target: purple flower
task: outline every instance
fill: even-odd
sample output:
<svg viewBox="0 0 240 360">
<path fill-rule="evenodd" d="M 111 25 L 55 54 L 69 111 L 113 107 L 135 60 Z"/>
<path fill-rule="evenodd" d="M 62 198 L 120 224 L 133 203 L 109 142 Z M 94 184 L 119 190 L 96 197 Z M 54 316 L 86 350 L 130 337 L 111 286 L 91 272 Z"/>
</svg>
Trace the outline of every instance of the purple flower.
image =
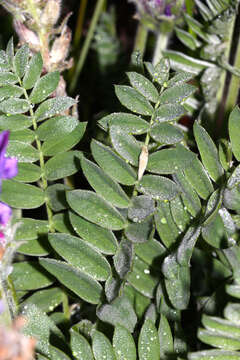
<svg viewBox="0 0 240 360">
<path fill-rule="evenodd" d="M 0 192 L 1 190 L 2 179 L 9 179 L 17 175 L 18 170 L 17 167 L 17 159 L 4 156 L 6 155 L 6 151 L 9 139 L 9 131 L 4 131 L 0 133 Z M 10 218 L 12 213 L 11 209 L 8 205 L 1 202 L 0 203 L 0 225 L 6 225 Z"/>
<path fill-rule="evenodd" d="M 9 131 L 3 131 L 0 135 L 0 188 L 1 190 L 1 185 L 2 179 L 9 179 L 17 175 L 18 170 L 17 167 L 17 159 L 8 157 L 5 156 L 8 143 L 9 135 Z"/>
<path fill-rule="evenodd" d="M 3 226 L 7 224 L 11 216 L 12 212 L 11 208 L 6 204 L 2 202 L 0 202 L 0 225 L 4 225 Z"/>
<path fill-rule="evenodd" d="M 171 10 L 171 5 L 166 5 L 165 8 L 164 12 L 166 16 L 171 16 L 172 15 Z"/>
<path fill-rule="evenodd" d="M 167 20 L 171 20 L 169 21 L 175 20 L 181 15 L 181 11 L 184 7 L 184 0 L 128 0 L 135 3 L 140 16 L 146 19 L 151 23 L 159 24 L 160 21 Z"/>
</svg>

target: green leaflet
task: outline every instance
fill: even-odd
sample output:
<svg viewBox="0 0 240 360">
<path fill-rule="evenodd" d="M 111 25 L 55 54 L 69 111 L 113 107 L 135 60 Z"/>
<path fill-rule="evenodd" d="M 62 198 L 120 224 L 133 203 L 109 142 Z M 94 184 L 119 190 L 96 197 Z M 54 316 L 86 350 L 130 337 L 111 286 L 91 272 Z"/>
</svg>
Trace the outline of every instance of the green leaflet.
<svg viewBox="0 0 240 360">
<path fill-rule="evenodd" d="M 139 116 L 130 113 L 126 113 L 121 112 L 117 113 L 112 113 L 102 118 L 98 121 L 99 126 L 103 128 L 106 132 L 112 125 L 115 126 L 119 126 L 124 132 L 132 134 L 141 134 L 146 133 L 149 128 L 149 123 L 144 120 Z"/>
<path fill-rule="evenodd" d="M 200 197 L 204 199 L 207 199 L 209 195 L 213 192 L 213 187 L 211 182 L 205 170 L 200 161 L 196 158 L 192 162 L 191 166 L 184 171 L 186 177 L 189 182 L 193 187 Z"/>
<path fill-rule="evenodd" d="M 118 230 L 122 229 L 126 227 L 126 221 L 118 211 L 109 203 L 104 200 L 99 196 L 93 192 L 84 190 L 74 190 L 67 193 L 67 200 L 72 209 L 80 215 L 86 219 L 96 224 L 108 229 L 113 230 Z"/>
<path fill-rule="evenodd" d="M 1 101 L 8 98 L 14 97 L 18 98 L 19 97 L 23 94 L 23 89 L 21 87 L 14 85 L 13 85 L 8 84 L 1 87 L 0 88 L 0 101 Z"/>
<path fill-rule="evenodd" d="M 82 335 L 75 331 L 71 329 L 71 340 L 70 340 L 72 352 L 75 359 L 90 360 L 94 360 L 91 348 L 89 344 L 85 338 Z"/>
<path fill-rule="evenodd" d="M 16 177 L 15 178 L 16 181 L 23 182 L 29 182 L 27 183 L 36 182 L 41 176 L 41 168 L 37 165 L 30 163 L 24 163 L 18 162 L 18 173 Z"/>
<path fill-rule="evenodd" d="M 130 284 L 138 291 L 143 295 L 147 297 L 152 298 L 154 294 L 154 290 L 157 284 L 157 279 L 150 275 L 150 270 L 148 265 L 137 257 L 136 255 L 134 259 L 132 271 L 128 274 L 127 279 Z"/>
<path fill-rule="evenodd" d="M 72 236 L 68 234 L 49 234 L 49 239 L 50 243 L 55 250 L 67 261 L 72 265 L 78 268 L 83 272 L 97 280 L 106 280 L 110 274 L 110 268 L 109 264 L 105 258 L 99 253 L 84 241 L 82 239 Z"/>
<path fill-rule="evenodd" d="M 164 149 L 151 154 L 150 155 L 148 160 L 147 169 L 148 171 L 159 174 L 172 174 L 184 169 L 190 166 L 191 162 L 195 159 L 195 154 L 188 150 L 182 145 L 177 145 L 176 148 Z"/>
<path fill-rule="evenodd" d="M 81 161 L 82 167 L 83 172 L 87 179 L 90 184 L 96 192 L 98 194 L 102 196 L 105 200 L 110 202 L 113 205 L 120 208 L 124 208 L 129 207 L 130 201 L 126 194 L 122 189 L 118 183 L 111 179 L 112 178 L 108 175 L 100 168 L 92 162 L 88 160 L 83 157 Z M 105 190 L 108 189 L 108 191 Z"/>
<path fill-rule="evenodd" d="M 158 335 L 157 330 L 154 325 L 152 321 L 150 319 L 146 319 L 141 329 L 138 342 L 138 346 L 139 360 L 158 360 L 160 357 L 160 349 Z"/>
<path fill-rule="evenodd" d="M 159 100 L 161 104 L 176 103 L 178 103 L 184 100 L 189 96 L 195 92 L 196 88 L 195 86 L 188 84 L 183 84 L 179 85 L 176 85 L 166 89 L 160 97 Z"/>
<path fill-rule="evenodd" d="M 170 124 L 166 123 L 155 124 L 151 129 L 150 134 L 153 139 L 158 142 L 162 144 L 170 145 L 171 144 L 175 144 L 180 142 L 183 140 L 184 136 L 183 132 L 178 128 Z"/>
<path fill-rule="evenodd" d="M 98 331 L 94 330 L 93 334 L 92 335 L 92 346 L 93 352 L 95 359 L 96 360 L 108 359 L 109 360 L 116 360 L 116 359 L 113 348 L 110 342 L 106 336 L 102 333 Z"/>
<path fill-rule="evenodd" d="M 130 273 L 132 267 L 133 261 L 134 251 L 133 244 L 127 239 L 123 237 L 113 258 L 114 266 L 116 271 L 121 279 L 124 279 L 128 273 Z"/>
<path fill-rule="evenodd" d="M 42 311 L 33 304 L 28 304 L 27 307 L 22 309 L 21 313 L 27 320 L 26 324 L 24 327 L 23 332 L 25 335 L 33 337 L 38 339 L 36 347 L 36 350 L 40 352 L 46 356 L 52 358 L 50 352 L 52 347 L 49 343 L 50 334 L 63 343 L 64 342 L 64 338 L 61 332 L 51 319 Z M 67 360 L 66 356 L 64 360 Z M 47 358 L 42 358 L 45 359 Z"/>
<path fill-rule="evenodd" d="M 139 92 L 132 88 L 128 86 L 122 85 L 116 85 L 115 88 L 115 92 L 119 100 L 122 104 L 124 106 L 133 112 L 138 114 L 151 116 L 153 112 L 153 108 L 149 101 L 141 94 Z"/>
<path fill-rule="evenodd" d="M 18 82 L 18 79 L 16 75 L 11 73 L 12 72 L 2 72 L 4 73 L 0 73 L 0 86 L 7 84 L 14 84 Z"/>
<path fill-rule="evenodd" d="M 26 71 L 27 67 L 28 60 L 29 54 L 29 48 L 27 44 L 25 44 L 20 48 L 18 49 L 15 56 L 13 60 L 13 65 L 17 75 L 20 78 L 22 78 Z"/>
<path fill-rule="evenodd" d="M 42 146 L 42 151 L 45 156 L 53 156 L 59 153 L 62 153 L 67 151 L 74 147 L 81 139 L 83 137 L 86 127 L 86 123 L 81 122 L 77 125 L 72 132 L 68 132 L 64 134 L 60 134 L 58 133 L 51 137 L 48 137 Z"/>
<path fill-rule="evenodd" d="M 49 272 L 53 275 L 64 285 L 72 291 L 81 298 L 86 301 L 93 304 L 98 304 L 100 297 L 102 288 L 100 284 L 95 280 L 91 277 L 85 274 L 75 267 L 69 265 L 64 262 L 46 258 L 42 258 L 39 263 Z"/>
<path fill-rule="evenodd" d="M 180 28 L 175 28 L 176 33 L 181 42 L 185 45 L 192 50 L 196 50 L 196 49 L 201 43 L 193 36 L 189 33 L 185 31 Z"/>
<path fill-rule="evenodd" d="M 114 148 L 118 153 L 120 155 L 128 162 L 133 165 L 137 166 L 138 164 L 139 158 L 141 151 L 141 146 L 139 142 L 131 135 L 127 134 L 118 126 L 111 126 L 110 131 L 110 135 L 112 144 Z"/>
<path fill-rule="evenodd" d="M 53 72 L 45 75 L 38 79 L 34 86 L 29 98 L 32 103 L 35 104 L 39 103 L 46 99 L 49 95 L 55 91 L 58 85 L 60 78 L 60 76 L 58 72 Z"/>
<path fill-rule="evenodd" d="M 173 338 L 170 326 L 168 321 L 166 317 L 162 314 L 161 315 L 158 331 L 160 347 L 160 358 L 164 360 L 165 360 L 174 353 L 173 340 Z"/>
<path fill-rule="evenodd" d="M 189 56 L 176 51 L 170 50 L 166 50 L 163 52 L 164 56 L 165 56 L 169 57 L 171 66 L 174 70 L 179 71 L 184 71 L 192 74 L 193 75 L 197 75 L 203 70 L 209 67 L 214 67 L 215 65 L 209 62 L 191 57 Z"/>
<path fill-rule="evenodd" d="M 174 182 L 169 179 L 165 177 L 152 175 L 144 175 L 140 181 L 137 187 L 138 190 L 143 193 L 147 195 L 150 195 L 153 199 L 160 200 L 170 200 L 174 198 L 178 195 L 179 191 L 178 187 Z"/>
<path fill-rule="evenodd" d="M 21 262 L 13 264 L 13 271 L 11 275 L 12 280 L 14 284 L 15 290 L 32 290 L 46 287 L 52 284 L 54 280 L 52 276 L 51 276 L 45 271 L 43 271 L 42 267 L 35 261 L 29 262 L 31 261 L 25 261 Z"/>
<path fill-rule="evenodd" d="M 40 53 L 40 52 L 33 54 L 31 60 L 30 60 L 23 79 L 23 85 L 26 90 L 30 89 L 33 87 L 40 76 L 42 71 L 43 63 L 42 57 Z"/>
<path fill-rule="evenodd" d="M 149 82 L 147 78 L 140 74 L 135 72 L 128 72 L 127 75 L 129 79 L 132 86 L 147 99 L 152 102 L 157 103 L 159 98 L 159 95 L 157 90 L 150 80 Z"/>
<path fill-rule="evenodd" d="M 7 156 L 14 157 L 18 159 L 18 161 L 26 163 L 31 163 L 36 161 L 39 160 L 39 154 L 37 150 L 31 145 L 21 141 L 15 140 L 10 140 L 9 143 L 7 150 Z"/>
<path fill-rule="evenodd" d="M 21 114 L 27 112 L 29 109 L 29 104 L 26 100 L 22 99 L 14 98 L 10 98 L 6 100 L 5 100 L 0 103 L 0 111 L 4 112 L 5 113 L 13 115 L 17 114 Z"/>
<path fill-rule="evenodd" d="M 80 159 L 83 155 L 78 151 L 69 151 L 67 152 L 58 154 L 48 160 L 45 165 L 45 170 L 46 176 L 48 180 L 55 180 L 63 178 L 67 176 L 69 176 L 77 172 L 80 168 Z"/>
<path fill-rule="evenodd" d="M 240 359 L 240 355 L 239 352 L 223 350 L 206 350 L 202 351 L 194 352 L 188 354 L 188 359 L 191 360 L 213 360 L 211 359 L 218 360 L 226 360 L 224 359 L 233 360 L 238 360 Z"/>
<path fill-rule="evenodd" d="M 108 147 L 94 140 L 93 140 L 91 144 L 91 148 L 93 156 L 95 160 L 102 169 L 110 176 L 115 180 L 120 183 L 126 185 L 133 185 L 136 181 L 136 174 L 133 170 L 130 165 L 129 165 L 120 157 L 115 153 Z"/>
<path fill-rule="evenodd" d="M 3 201 L 13 207 L 23 209 L 33 209 L 38 207 L 42 205 L 45 200 L 44 193 L 42 190 L 35 186 L 22 183 L 12 180 L 5 180 L 2 185 L 1 201 Z"/>
<path fill-rule="evenodd" d="M 157 212 L 155 214 L 155 218 L 156 228 L 161 240 L 161 241 L 167 248 L 171 246 L 176 240 L 179 235 L 179 230 L 174 221 L 170 210 L 170 206 L 168 202 L 164 202 L 160 201 L 159 200 L 157 208 Z"/>
<path fill-rule="evenodd" d="M 37 121 L 41 121 L 56 115 L 60 114 L 60 113 L 74 105 L 77 102 L 73 99 L 69 97 L 63 96 L 62 97 L 58 97 L 50 99 L 47 100 L 40 104 L 35 113 L 36 119 Z"/>
<path fill-rule="evenodd" d="M 116 357 L 117 360 L 122 360 L 126 359 L 131 360 L 136 360 L 136 349 L 135 345 L 134 340 L 130 332 L 123 326 L 119 324 L 118 323 L 115 327 L 114 331 L 113 340 L 113 346 Z"/>
<path fill-rule="evenodd" d="M 181 105 L 179 104 L 171 103 L 169 104 L 164 104 L 159 107 L 155 112 L 155 118 L 154 118 L 156 122 L 161 122 L 159 123 L 166 122 L 174 121 L 176 120 L 186 113 L 186 112 L 185 108 Z"/>
<path fill-rule="evenodd" d="M 134 248 L 137 256 L 149 265 L 153 266 L 154 267 L 158 267 L 158 261 L 163 257 L 165 252 L 165 248 L 160 242 L 155 239 L 151 239 L 146 242 L 141 244 L 136 244 Z"/>
<path fill-rule="evenodd" d="M 36 292 L 25 300 L 22 304 L 23 307 L 30 304 L 34 304 L 41 310 L 45 312 L 50 312 L 60 304 L 62 303 L 63 299 L 63 292 L 60 288 L 54 287 L 53 288 L 41 290 Z"/>
<path fill-rule="evenodd" d="M 131 204 L 128 209 L 128 218 L 132 220 L 134 222 L 141 222 L 145 220 L 148 216 L 153 214 L 155 210 L 155 206 L 154 201 L 151 196 L 141 195 L 140 196 L 136 196 L 132 198 Z"/>
<path fill-rule="evenodd" d="M 203 127 L 196 122 L 194 124 L 194 134 L 202 160 L 204 166 L 213 180 L 216 181 L 223 175 L 223 169 L 219 161 L 217 150 L 215 145 L 212 140 Z"/>
<path fill-rule="evenodd" d="M 135 313 L 132 305 L 129 299 L 125 296 L 121 296 L 119 297 L 118 297 L 109 304 L 105 304 L 99 307 L 97 311 L 97 315 L 99 319 L 103 321 L 111 324 L 114 326 L 120 325 L 127 329 L 131 334 L 134 330 L 135 326 L 137 322 L 137 317 Z M 127 323 L 126 319 L 128 319 Z"/>
<path fill-rule="evenodd" d="M 72 132 L 77 126 L 79 124 L 79 120 L 77 118 L 70 116 L 56 116 L 44 122 L 38 127 L 37 132 L 39 139 L 44 141 L 49 139 L 50 138 L 61 137 L 67 134 Z"/>
<path fill-rule="evenodd" d="M 184 265 L 182 267 L 177 261 L 176 254 L 172 253 L 164 259 L 162 267 L 162 271 L 165 277 L 165 284 L 168 296 L 171 303 L 176 309 L 182 310 L 187 308 L 190 297 L 190 272 L 189 267 Z"/>
<path fill-rule="evenodd" d="M 80 236 L 87 242 L 101 252 L 107 254 L 115 254 L 117 247 L 117 241 L 112 231 L 103 228 L 93 223 L 88 221 L 72 212 L 70 212 L 70 220 L 75 232 Z"/>
<path fill-rule="evenodd" d="M 25 115 L 21 114 L 12 115 L 8 114 L 9 115 L 0 115 L 0 126 L 1 130 L 11 130 L 15 131 L 24 129 L 30 127 L 32 124 L 32 119 L 29 117 Z"/>
</svg>

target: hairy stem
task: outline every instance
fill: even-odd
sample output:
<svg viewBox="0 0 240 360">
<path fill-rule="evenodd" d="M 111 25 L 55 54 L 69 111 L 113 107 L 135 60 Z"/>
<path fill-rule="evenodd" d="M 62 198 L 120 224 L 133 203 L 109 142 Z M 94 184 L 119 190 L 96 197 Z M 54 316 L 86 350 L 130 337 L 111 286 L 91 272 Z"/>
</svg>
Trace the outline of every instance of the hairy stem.
<svg viewBox="0 0 240 360">
<path fill-rule="evenodd" d="M 157 36 L 155 48 L 153 57 L 153 61 L 152 61 L 154 66 L 160 61 L 163 56 L 163 49 L 164 51 L 167 47 L 168 42 L 170 33 L 165 32 L 159 32 Z"/>
<path fill-rule="evenodd" d="M 37 10 L 37 6 L 35 5 L 38 3 L 34 0 L 27 0 L 26 3 L 27 8 L 27 12 L 31 15 L 34 20 L 37 35 L 38 35 L 40 43 L 40 51 L 42 55 L 44 63 L 45 64 L 49 63 L 49 52 L 48 39 L 48 35 L 45 31 L 44 27 L 42 26 L 40 22 L 40 18 L 39 14 Z"/>
<path fill-rule="evenodd" d="M 143 58 L 145 51 L 147 42 L 148 34 L 148 30 L 145 25 L 140 22 L 139 22 L 136 33 L 134 47 L 133 51 L 140 51 L 140 52 Z"/>
</svg>

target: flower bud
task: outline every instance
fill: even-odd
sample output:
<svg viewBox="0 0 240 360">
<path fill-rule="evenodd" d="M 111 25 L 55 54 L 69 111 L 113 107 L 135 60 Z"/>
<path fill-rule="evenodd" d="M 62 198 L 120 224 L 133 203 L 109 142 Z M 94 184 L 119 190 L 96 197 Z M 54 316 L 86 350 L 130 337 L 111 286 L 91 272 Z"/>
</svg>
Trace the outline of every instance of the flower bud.
<svg viewBox="0 0 240 360">
<path fill-rule="evenodd" d="M 43 26 L 47 26 L 51 27 L 51 26 L 55 25 L 59 18 L 61 9 L 61 1 L 59 0 L 49 0 L 46 5 L 42 13 L 41 18 L 41 22 Z"/>
<path fill-rule="evenodd" d="M 14 20 L 14 26 L 16 33 L 17 33 L 20 40 L 20 43 L 28 43 L 30 48 L 36 51 L 39 51 L 40 49 L 40 44 L 38 36 L 32 31 L 27 28 L 24 24 L 17 20 Z"/>
<path fill-rule="evenodd" d="M 53 64 L 58 64 L 64 62 L 68 54 L 70 45 L 71 37 L 71 33 L 70 29 L 66 26 L 64 26 L 64 27 L 61 34 L 58 38 L 56 38 L 52 46 L 50 54 L 50 63 Z"/>
<path fill-rule="evenodd" d="M 138 14 L 149 24 L 155 24 L 155 25 L 159 23 L 159 21 L 166 20 L 172 20 L 176 19 L 179 15 L 180 10 L 184 7 L 184 0 L 128 0 L 135 3 L 137 8 Z"/>
</svg>

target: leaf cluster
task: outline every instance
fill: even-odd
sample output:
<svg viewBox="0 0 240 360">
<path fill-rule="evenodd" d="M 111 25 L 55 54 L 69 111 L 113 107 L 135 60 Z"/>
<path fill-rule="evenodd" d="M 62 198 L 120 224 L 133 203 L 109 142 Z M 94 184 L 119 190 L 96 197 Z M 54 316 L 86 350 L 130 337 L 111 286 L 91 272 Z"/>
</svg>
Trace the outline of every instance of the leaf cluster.
<svg viewBox="0 0 240 360">
<path fill-rule="evenodd" d="M 59 74 L 55 72 L 42 75 L 42 60 L 39 53 L 30 56 L 26 44 L 14 53 L 11 40 L 6 51 L 0 51 L 0 129 L 12 129 L 8 155 L 19 159 L 19 173 L 15 180 L 4 180 L 1 199 L 16 209 L 31 210 L 32 217 L 26 217 L 16 211 L 15 222 L 19 223 L 15 241 L 25 240 L 18 250 L 19 256 L 14 264 L 11 278 L 22 313 L 29 319 L 24 332 L 38 339 L 37 352 L 38 359 L 137 359 L 201 359 L 205 358 L 218 359 L 226 355 L 237 359 L 235 351 L 239 349 L 237 307 L 228 303 L 224 314 L 227 320 L 203 315 L 203 325 L 207 328 L 199 331 L 198 336 L 201 341 L 224 350 L 211 350 L 189 353 L 188 343 L 183 334 L 184 323 L 182 313 L 193 303 L 197 306 L 202 296 L 216 290 L 210 282 L 205 284 L 205 291 L 201 294 L 192 278 L 204 282 L 204 278 L 199 276 L 197 264 L 210 260 L 209 278 L 230 279 L 225 291 L 231 296 L 239 297 L 239 256 L 238 244 L 240 180 L 239 166 L 240 148 L 238 139 L 240 111 L 236 106 L 229 118 L 229 142 L 221 142 L 218 148 L 199 122 L 195 122 L 193 129 L 196 148 L 190 148 L 185 128 L 178 124 L 179 118 L 187 112 L 185 100 L 197 90 L 189 81 L 193 75 L 188 72 L 171 73 L 169 63 L 165 58 L 155 66 L 150 63 L 141 64 L 142 72 L 128 72 L 129 85 L 115 85 L 115 94 L 125 110 L 105 116 L 97 123 L 105 133 L 105 142 L 92 139 L 89 154 L 71 149 L 78 144 L 85 132 L 86 124 L 72 116 L 69 109 L 77 103 L 69 97 L 52 97 L 58 86 Z M 85 188 L 75 189 L 64 179 L 77 173 Z M 44 203 L 46 207 L 46 219 L 38 219 L 37 212 Z"/>
</svg>

